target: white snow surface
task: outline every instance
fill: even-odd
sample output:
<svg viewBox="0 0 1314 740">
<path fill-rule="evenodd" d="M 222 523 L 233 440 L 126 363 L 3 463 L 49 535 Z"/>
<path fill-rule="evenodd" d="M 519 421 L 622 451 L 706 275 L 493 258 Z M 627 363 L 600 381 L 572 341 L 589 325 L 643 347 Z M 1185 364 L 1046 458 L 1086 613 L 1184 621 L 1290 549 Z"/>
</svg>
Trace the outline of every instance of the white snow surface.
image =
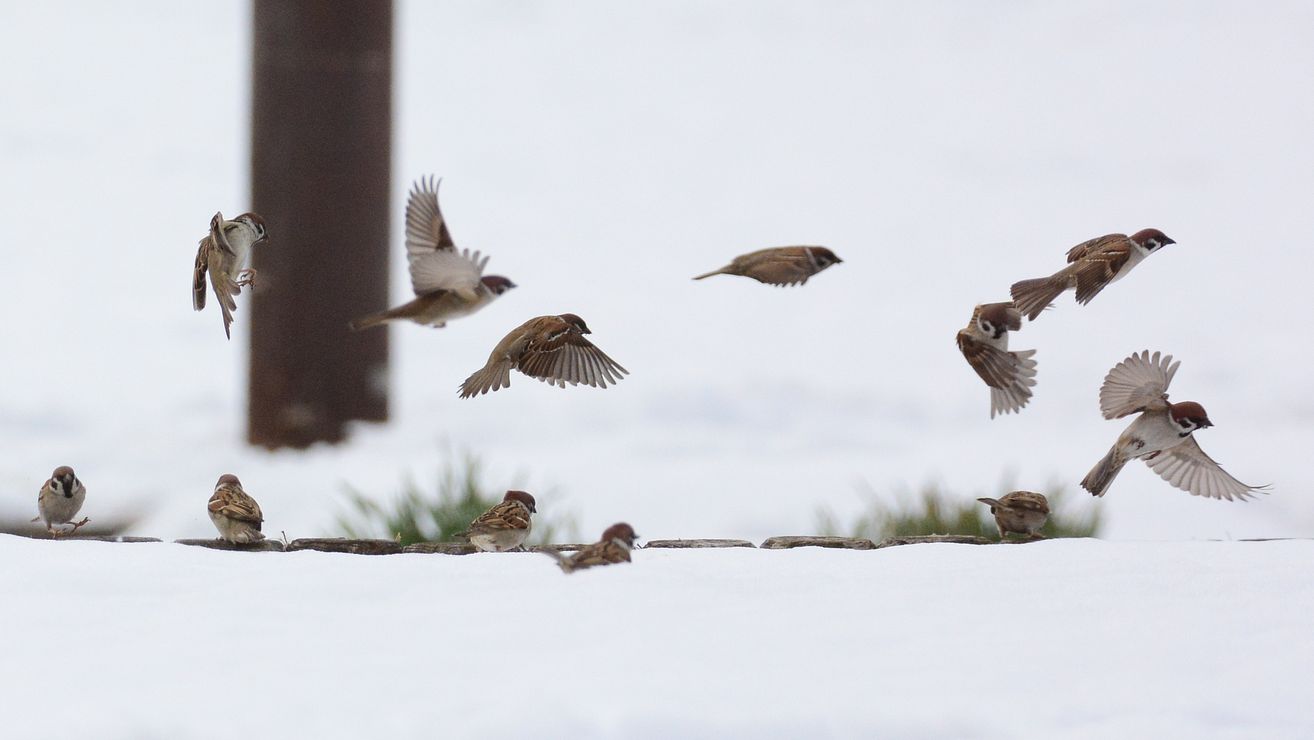
<svg viewBox="0 0 1314 740">
<path fill-rule="evenodd" d="M 354 556 L 319 553 L 231 553 L 177 545 L 39 541 L 0 535 L 0 610 L 6 670 L 0 671 L 0 735 L 13 738 L 191 739 L 244 737 L 701 738 L 895 737 L 900 738 L 1306 738 L 1314 736 L 1308 677 L 1314 654 L 1309 628 L 1314 606 L 1314 541 L 1146 543 L 1065 540 L 1014 546 L 916 545 L 874 551 L 638 550 L 633 563 L 562 575 L 547 556 L 532 554 Z"/>
</svg>

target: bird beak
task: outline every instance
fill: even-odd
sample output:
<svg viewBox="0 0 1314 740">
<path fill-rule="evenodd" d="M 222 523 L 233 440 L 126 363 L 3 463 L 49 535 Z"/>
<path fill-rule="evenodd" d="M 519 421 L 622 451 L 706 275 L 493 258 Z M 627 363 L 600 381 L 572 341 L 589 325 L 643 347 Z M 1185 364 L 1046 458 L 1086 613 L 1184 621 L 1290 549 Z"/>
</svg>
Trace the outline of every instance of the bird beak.
<svg viewBox="0 0 1314 740">
<path fill-rule="evenodd" d="M 1172 239 L 1165 236 L 1164 243 L 1164 245 L 1168 245 L 1177 243 Z"/>
</svg>

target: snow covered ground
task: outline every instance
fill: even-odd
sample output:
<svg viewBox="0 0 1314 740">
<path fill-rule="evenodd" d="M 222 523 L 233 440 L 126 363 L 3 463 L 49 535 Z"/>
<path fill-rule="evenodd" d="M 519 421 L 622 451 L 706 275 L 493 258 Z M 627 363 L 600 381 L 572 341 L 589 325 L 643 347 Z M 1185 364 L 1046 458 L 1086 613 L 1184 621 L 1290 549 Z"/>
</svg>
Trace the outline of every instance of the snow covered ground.
<svg viewBox="0 0 1314 740">
<path fill-rule="evenodd" d="M 0 672 L 0 735 L 27 739 L 85 737 L 133 740 L 251 737 L 708 738 L 892 737 L 907 738 L 1307 738 L 1314 734 L 1307 675 L 1314 658 L 1309 615 L 1314 612 L 1314 542 L 1109 543 L 1091 540 L 1050 541 L 1022 546 L 917 545 L 874 551 L 791 550 L 637 551 L 634 563 L 565 576 L 538 554 L 349 556 L 307 552 L 276 554 L 225 553 L 176 545 L 36 541 L 0 535 L 0 612 L 6 669 Z"/>
</svg>

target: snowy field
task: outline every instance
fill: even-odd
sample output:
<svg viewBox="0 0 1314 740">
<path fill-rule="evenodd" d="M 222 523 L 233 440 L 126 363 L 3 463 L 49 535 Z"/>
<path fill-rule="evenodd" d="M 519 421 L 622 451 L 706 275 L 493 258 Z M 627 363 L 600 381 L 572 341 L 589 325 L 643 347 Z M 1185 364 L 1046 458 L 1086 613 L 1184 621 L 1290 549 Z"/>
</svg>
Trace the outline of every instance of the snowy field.
<svg viewBox="0 0 1314 740">
<path fill-rule="evenodd" d="M 55 543 L 0 536 L 0 613 L 7 670 L 0 671 L 1 736 L 26 739 L 84 737 L 131 740 L 254 737 L 397 738 L 827 738 L 1306 738 L 1314 736 L 1307 675 L 1314 658 L 1309 615 L 1314 613 L 1314 542 L 1113 543 L 1075 539 L 1014 546 L 917 545 L 874 551 L 791 550 L 637 551 L 634 563 L 565 576 L 539 554 L 350 556 L 309 552 L 262 554 L 218 552 L 172 544 Z"/>
</svg>

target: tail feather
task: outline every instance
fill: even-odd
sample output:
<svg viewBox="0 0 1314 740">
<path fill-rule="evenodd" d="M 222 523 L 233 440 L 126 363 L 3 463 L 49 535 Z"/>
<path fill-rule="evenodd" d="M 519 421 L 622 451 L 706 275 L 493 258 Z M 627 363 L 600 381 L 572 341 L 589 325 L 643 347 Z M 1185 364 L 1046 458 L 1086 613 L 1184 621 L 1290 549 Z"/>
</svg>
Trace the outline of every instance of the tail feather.
<svg viewBox="0 0 1314 740">
<path fill-rule="evenodd" d="M 570 559 L 564 556 L 555 550 L 549 549 L 539 550 L 544 554 L 552 557 L 564 573 L 571 573 L 574 569 L 573 565 Z"/>
<path fill-rule="evenodd" d="M 998 507 L 1003 505 L 996 499 L 985 497 L 976 499 L 980 502 L 984 503 L 992 507 Z"/>
<path fill-rule="evenodd" d="M 728 266 L 696 276 L 692 280 L 702 280 L 715 275 L 724 274 L 729 274 L 730 267 Z"/>
<path fill-rule="evenodd" d="M 511 386 L 510 378 L 511 362 L 497 362 L 480 369 L 467 378 L 460 387 L 460 398 L 468 398 Z"/>
<path fill-rule="evenodd" d="M 1116 446 L 1107 453 L 1105 457 L 1094 466 L 1081 482 L 1082 487 L 1095 496 L 1103 496 L 1121 469 L 1125 466 L 1126 460 L 1117 454 L 1118 450 Z"/>
<path fill-rule="evenodd" d="M 1061 274 L 1054 276 L 1020 281 L 1013 284 L 1010 290 L 1015 307 L 1031 320 L 1035 320 L 1067 287 L 1066 280 L 1062 279 Z"/>
<path fill-rule="evenodd" d="M 388 311 L 370 315 L 353 320 L 348 323 L 349 330 L 358 331 L 381 325 L 391 318 Z"/>
</svg>

